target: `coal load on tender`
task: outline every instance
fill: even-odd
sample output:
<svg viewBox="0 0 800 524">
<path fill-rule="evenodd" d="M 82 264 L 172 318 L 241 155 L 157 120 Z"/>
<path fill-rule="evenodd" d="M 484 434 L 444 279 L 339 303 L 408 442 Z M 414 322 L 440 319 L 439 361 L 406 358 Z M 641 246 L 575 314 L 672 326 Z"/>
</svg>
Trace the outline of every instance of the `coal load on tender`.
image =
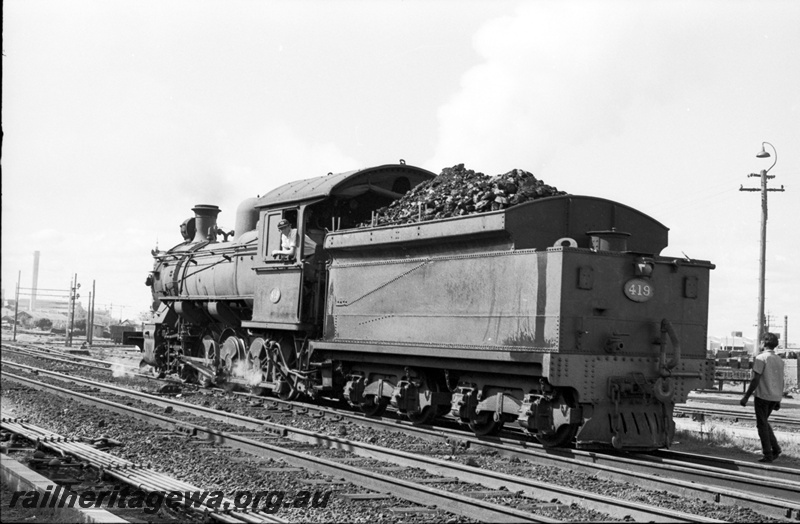
<svg viewBox="0 0 800 524">
<path fill-rule="evenodd" d="M 445 168 L 433 179 L 417 186 L 388 206 L 376 210 L 371 224 L 361 224 L 361 226 L 376 226 L 408 223 L 467 215 L 503 209 L 535 199 L 567 194 L 550 185 L 545 184 L 529 172 L 517 169 L 491 177 L 465 168 L 462 163 L 451 168 Z"/>
</svg>

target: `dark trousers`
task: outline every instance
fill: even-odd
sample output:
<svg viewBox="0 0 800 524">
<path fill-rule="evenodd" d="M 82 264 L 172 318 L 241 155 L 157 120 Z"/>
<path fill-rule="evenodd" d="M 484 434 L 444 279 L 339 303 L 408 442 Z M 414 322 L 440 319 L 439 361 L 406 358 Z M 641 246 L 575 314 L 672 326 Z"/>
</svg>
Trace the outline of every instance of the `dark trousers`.
<svg viewBox="0 0 800 524">
<path fill-rule="evenodd" d="M 755 397 L 754 402 L 756 421 L 756 425 L 759 437 L 761 441 L 762 450 L 765 457 L 773 457 L 782 451 L 777 441 L 773 431 L 768 421 L 769 417 L 779 402 L 765 400 Z"/>
</svg>

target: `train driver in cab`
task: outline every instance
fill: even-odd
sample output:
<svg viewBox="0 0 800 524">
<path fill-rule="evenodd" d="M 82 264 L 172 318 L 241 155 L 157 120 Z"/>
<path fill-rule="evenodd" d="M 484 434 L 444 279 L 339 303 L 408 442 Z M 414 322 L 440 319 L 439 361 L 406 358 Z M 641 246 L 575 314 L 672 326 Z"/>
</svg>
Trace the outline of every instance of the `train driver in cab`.
<svg viewBox="0 0 800 524">
<path fill-rule="evenodd" d="M 297 229 L 293 228 L 291 224 L 288 220 L 284 219 L 279 222 L 277 227 L 281 234 L 281 248 L 277 250 L 273 250 L 272 254 L 273 258 L 279 257 L 289 259 L 293 259 L 297 257 Z M 308 236 L 304 235 L 304 248 L 303 252 L 306 260 L 314 255 L 317 244 L 312 240 Z"/>
</svg>

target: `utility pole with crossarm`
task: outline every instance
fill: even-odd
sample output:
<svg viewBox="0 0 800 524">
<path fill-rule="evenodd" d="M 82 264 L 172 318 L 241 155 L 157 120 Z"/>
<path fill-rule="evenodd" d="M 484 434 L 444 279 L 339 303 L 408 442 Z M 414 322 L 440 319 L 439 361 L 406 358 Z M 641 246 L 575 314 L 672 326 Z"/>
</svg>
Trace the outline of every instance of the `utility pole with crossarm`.
<svg viewBox="0 0 800 524">
<path fill-rule="evenodd" d="M 768 212 L 767 195 L 769 191 L 784 191 L 783 185 L 778 189 L 767 188 L 768 179 L 776 178 L 774 175 L 768 175 L 768 173 L 777 162 L 777 152 L 775 146 L 768 142 L 762 142 L 762 150 L 755 156 L 758 158 L 767 158 L 771 156 L 764 148 L 765 144 L 772 147 L 775 157 L 773 164 L 768 169 L 760 171 L 760 174 L 752 173 L 747 177 L 760 177 L 761 183 L 761 188 L 745 188 L 740 185 L 740 191 L 761 191 L 762 202 L 761 225 L 759 290 L 759 302 L 757 326 L 757 337 L 754 350 L 756 355 L 758 353 L 763 335 L 766 320 L 764 315 L 765 301 L 765 266 L 766 244 L 766 227 Z"/>
</svg>

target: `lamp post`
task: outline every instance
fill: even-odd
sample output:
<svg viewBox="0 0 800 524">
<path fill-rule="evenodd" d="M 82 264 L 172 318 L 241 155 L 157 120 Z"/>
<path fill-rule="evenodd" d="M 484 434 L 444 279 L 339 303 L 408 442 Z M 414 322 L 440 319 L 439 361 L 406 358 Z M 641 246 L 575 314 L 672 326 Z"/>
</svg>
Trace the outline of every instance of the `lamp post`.
<svg viewBox="0 0 800 524">
<path fill-rule="evenodd" d="M 740 191 L 760 191 L 762 204 L 761 221 L 760 244 L 759 285 L 757 332 L 757 337 L 754 352 L 757 353 L 760 346 L 762 337 L 765 331 L 765 270 L 766 248 L 766 226 L 768 215 L 767 195 L 769 191 L 785 191 L 782 185 L 780 189 L 767 189 L 767 181 L 776 177 L 767 174 L 774 167 L 777 162 L 777 152 L 775 146 L 768 142 L 762 142 L 762 150 L 755 156 L 758 158 L 767 158 L 771 157 L 770 153 L 765 150 L 765 145 L 769 145 L 773 150 L 775 158 L 771 166 L 765 170 L 761 170 L 760 174 L 752 173 L 747 177 L 760 177 L 760 188 L 746 188 L 740 187 Z"/>
</svg>

